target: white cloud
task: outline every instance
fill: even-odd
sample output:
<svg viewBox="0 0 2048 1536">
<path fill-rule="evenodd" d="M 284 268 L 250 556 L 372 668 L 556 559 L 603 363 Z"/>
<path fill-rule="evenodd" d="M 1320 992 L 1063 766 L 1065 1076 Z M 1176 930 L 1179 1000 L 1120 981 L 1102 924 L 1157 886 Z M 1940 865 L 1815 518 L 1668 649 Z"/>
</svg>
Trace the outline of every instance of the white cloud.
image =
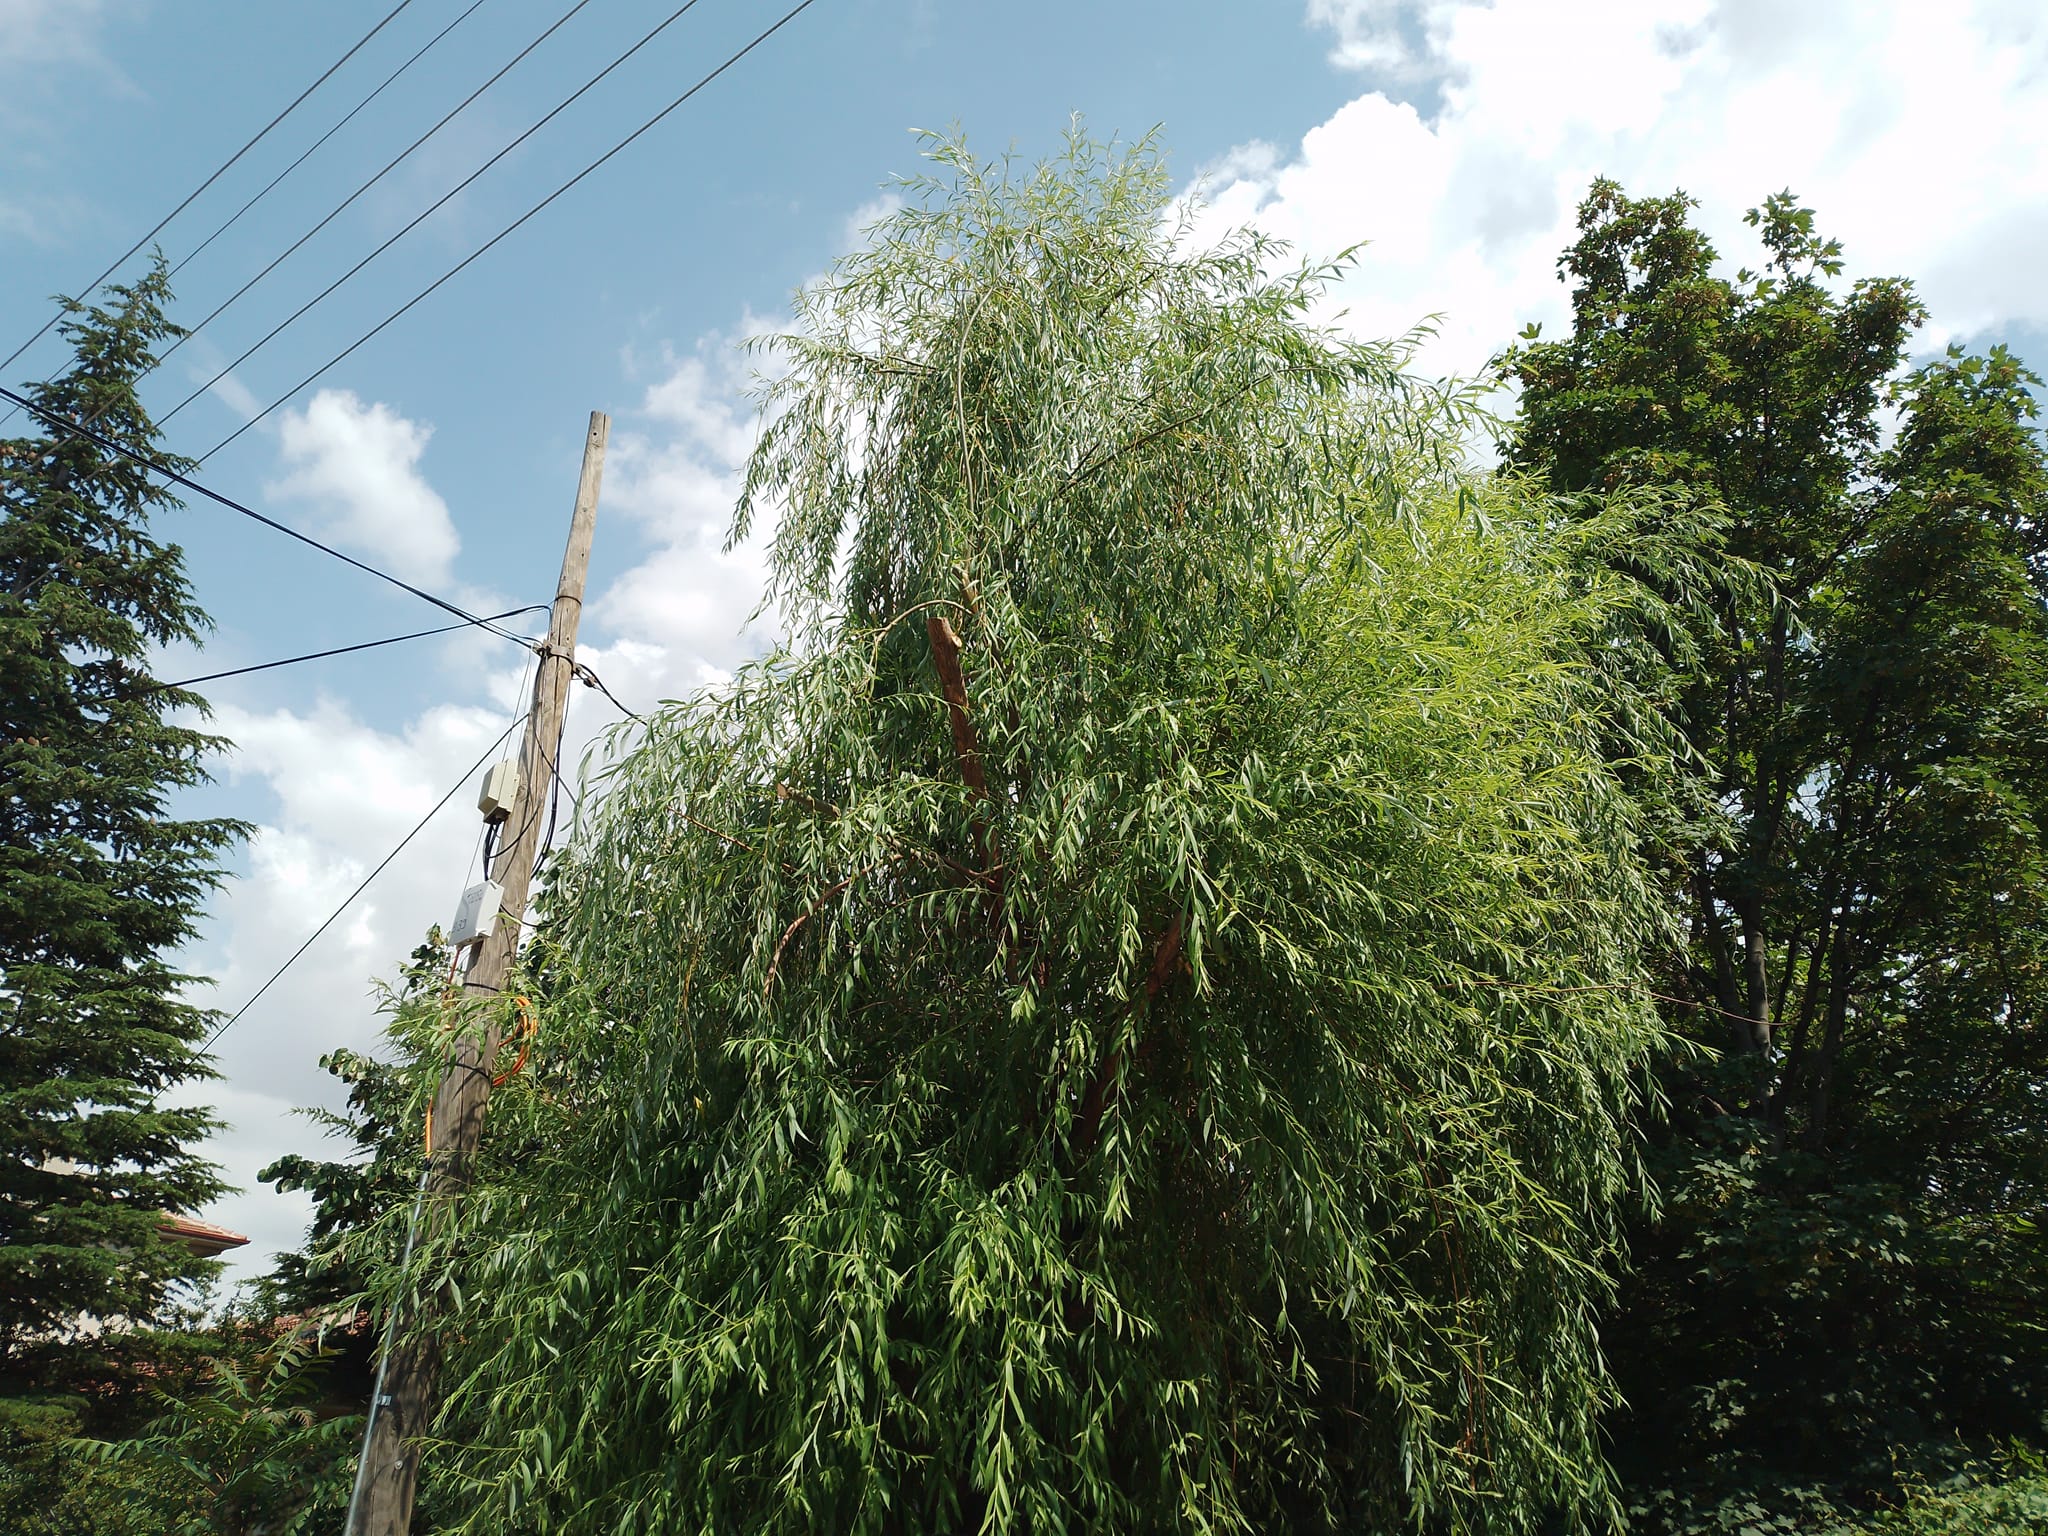
<svg viewBox="0 0 2048 1536">
<path fill-rule="evenodd" d="M 446 505 L 417 468 L 433 430 L 405 418 L 380 401 L 366 405 L 351 391 L 328 388 L 318 392 L 303 410 L 287 410 L 279 419 L 278 437 L 285 475 L 265 485 L 269 497 L 310 502 L 330 535 L 414 581 L 445 587 L 460 544 Z"/>
<path fill-rule="evenodd" d="M 476 846 L 480 824 L 471 810 L 469 769 L 517 712 L 504 706 L 448 704 L 430 709 L 401 731 L 378 731 L 333 699 L 321 698 L 310 708 L 251 711 L 227 703 L 217 707 L 214 725 L 237 745 L 221 766 L 227 784 L 249 795 L 267 793 L 275 804 L 247 845 L 244 871 L 211 904 L 210 939 L 193 962 L 216 978 L 199 1000 L 231 1011 L 242 1006 L 462 776 L 462 788 L 376 880 L 214 1048 L 224 1081 L 193 1086 L 183 1097 L 215 1105 L 229 1128 L 208 1147 L 241 1188 L 207 1213 L 255 1240 L 233 1263 L 238 1276 L 262 1272 L 276 1249 L 300 1241 L 307 1208 L 256 1182 L 255 1172 L 286 1150 L 340 1155 L 296 1110 L 310 1103 L 338 1104 L 344 1095 L 318 1065 L 319 1055 L 340 1047 L 373 1051 L 381 1038 L 373 977 L 390 977 L 431 924 L 450 921 Z"/>
<path fill-rule="evenodd" d="M 894 190 L 886 190 L 857 206 L 844 222 L 840 237 L 841 248 L 849 250 L 864 247 L 869 244 L 876 226 L 903 208 L 906 202 L 902 193 Z"/>
<path fill-rule="evenodd" d="M 222 372 L 215 376 L 212 366 L 198 366 L 188 370 L 194 384 L 204 386 L 246 422 L 255 419 L 262 410 L 262 405 L 252 390 L 231 371 Z"/>
<path fill-rule="evenodd" d="M 100 26 L 106 7 L 103 0 L 0 0 L 0 36 L 7 44 L 0 58 L 10 72 L 23 73 L 62 64 L 100 64 L 98 41 Z"/>
<path fill-rule="evenodd" d="M 1455 0 L 1307 0 L 1308 21 L 1335 34 L 1331 60 L 1345 68 L 1413 79 L 1439 65 L 1448 14 L 1455 9 Z"/>
<path fill-rule="evenodd" d="M 1701 221 L 1734 262 L 1753 251 L 1740 212 L 1788 184 L 1819 210 L 1823 229 L 1846 240 L 1851 273 L 1902 273 L 1919 279 L 1942 333 L 1968 333 L 2004 319 L 2048 323 L 2048 295 L 2033 273 L 2048 227 L 2048 137 L 2032 108 L 2048 81 L 2048 17 L 2036 4 L 1793 6 L 1756 0 L 1499 0 L 1491 6 L 1316 0 L 1310 12 L 1355 63 L 1387 73 L 1429 65 L 1429 111 L 1368 91 L 1289 144 L 1275 133 L 1211 164 L 1205 230 L 1251 219 L 1315 259 L 1368 239 L 1359 267 L 1332 298 L 1360 334 L 1398 334 L 1432 311 L 1447 317 L 1425 367 L 1472 372 L 1531 318 L 1558 323 L 1568 306 L 1554 267 L 1589 181 L 1606 173 L 1641 195 L 1682 187 L 1704 200 Z M 715 682 L 764 644 L 772 624 L 745 627 L 763 588 L 760 540 L 727 555 L 721 548 L 756 425 L 736 338 L 769 328 L 749 314 L 728 334 L 624 364 L 645 392 L 614 424 L 599 537 L 645 540 L 645 553 L 591 601 L 580 653 L 634 709 Z M 400 731 L 377 731 L 335 703 L 294 712 L 221 712 L 217 727 L 239 743 L 234 782 L 277 797 L 242 879 L 216 903 L 217 952 L 198 955 L 229 1007 L 240 1002 L 481 750 L 516 708 L 516 661 L 463 673 L 474 699 L 429 711 Z M 337 1096 L 313 1064 L 321 1049 L 375 1041 L 367 977 L 390 972 L 429 923 L 449 918 L 478 828 L 462 796 L 222 1046 L 228 1081 L 209 1090 L 237 1125 L 218 1145 L 238 1174 L 285 1149 L 322 1146 L 289 1106 Z M 382 405 L 328 390 L 286 424 L 277 492 L 313 502 L 344 536 L 415 575 L 444 576 L 457 546 L 446 508 L 419 473 L 428 432 Z M 302 1209 L 259 1187 L 218 1214 L 268 1244 L 296 1242 Z M 615 715 L 596 693 L 575 689 L 567 762 Z"/>
<path fill-rule="evenodd" d="M 100 44 L 109 23 L 131 8 L 134 0 L 0 0 L 0 132 L 6 138 L 5 177 L 9 184 L 0 197 L 0 237 L 53 245 L 70 240 L 80 229 L 101 227 L 99 189 L 83 187 L 71 169 L 76 157 L 75 137 L 82 114 L 80 84 L 89 79 L 96 90 L 126 97 L 138 94 L 136 86 L 110 61 Z"/>
<path fill-rule="evenodd" d="M 687 355 L 668 357 L 668 373 L 646 389 L 638 413 L 613 435 L 605 495 L 607 503 L 634 518 L 656 542 L 648 555 L 596 599 L 590 612 L 599 627 L 625 644 L 606 658 L 625 678 L 658 696 L 674 696 L 720 680 L 738 662 L 767 644 L 765 629 L 748 627 L 763 592 L 765 572 L 760 536 L 727 553 L 723 547 L 758 427 L 752 394 L 754 358 L 740 349 L 741 340 L 769 331 L 771 323 L 749 313 L 736 332 L 708 335 Z"/>
<path fill-rule="evenodd" d="M 212 727 L 236 744 L 221 770 L 231 788 L 274 803 L 248 846 L 245 872 L 211 904 L 211 939 L 191 960 L 194 969 L 217 978 L 202 1000 L 238 1008 L 356 886 L 524 706 L 531 676 L 515 653 L 480 650 L 488 642 L 467 631 L 450 639 L 472 663 L 447 673 L 469 697 L 430 708 L 400 730 L 377 729 L 331 697 L 297 709 L 251 710 L 218 699 Z M 757 542 L 727 554 L 721 549 L 756 426 L 748 389 L 752 367 L 735 342 L 770 325 L 748 313 L 733 333 L 707 336 L 687 353 L 663 352 L 661 370 L 612 432 L 599 524 L 607 539 L 645 538 L 646 553 L 591 600 L 577 650 L 619 698 L 635 710 L 718 683 L 767 641 L 746 625 L 762 594 L 763 566 Z M 216 1104 L 229 1125 L 208 1147 L 242 1189 L 206 1213 L 253 1238 L 229 1263 L 233 1278 L 254 1276 L 302 1238 L 307 1206 L 256 1182 L 255 1173 L 286 1150 L 340 1155 L 296 1108 L 344 1098 L 316 1058 L 339 1046 L 373 1051 L 380 1041 L 373 977 L 390 977 L 430 924 L 451 919 L 480 831 L 467 785 L 216 1048 L 225 1081 L 195 1086 L 186 1098 Z M 415 578 L 448 588 L 458 544 L 444 503 L 418 471 L 429 432 L 386 406 L 330 389 L 280 423 L 281 474 L 268 493 L 312 502 L 336 536 Z M 573 777 L 587 747 L 621 716 L 599 693 L 574 688 L 562 761 Z"/>
<path fill-rule="evenodd" d="M 1740 224 L 1741 212 L 1788 185 L 1846 245 L 1850 273 L 1913 276 L 1934 313 L 1929 343 L 2008 320 L 2042 321 L 2048 304 L 2035 267 L 2048 224 L 2048 137 L 2037 107 L 2048 78 L 2048 11 L 2000 0 L 1942 6 L 1760 0 L 1507 0 L 1396 6 L 1376 0 L 1313 0 L 1310 19 L 1332 28 L 1353 61 L 1387 66 L 1399 38 L 1423 38 L 1440 77 L 1436 111 L 1426 114 L 1376 91 L 1356 98 L 1307 134 L 1284 160 L 1255 145 L 1213 176 L 1205 229 L 1251 220 L 1315 258 L 1370 241 L 1337 299 L 1360 334 L 1396 334 L 1432 312 L 1445 314 L 1441 340 L 1424 355 L 1428 367 L 1472 372 L 1531 318 L 1557 325 L 1568 311 L 1554 261 L 1574 236 L 1573 211 L 1594 176 L 1611 175 L 1638 196 L 1682 188 L 1702 201 L 1699 219 L 1731 264 L 1754 258 L 1754 236 Z"/>
</svg>

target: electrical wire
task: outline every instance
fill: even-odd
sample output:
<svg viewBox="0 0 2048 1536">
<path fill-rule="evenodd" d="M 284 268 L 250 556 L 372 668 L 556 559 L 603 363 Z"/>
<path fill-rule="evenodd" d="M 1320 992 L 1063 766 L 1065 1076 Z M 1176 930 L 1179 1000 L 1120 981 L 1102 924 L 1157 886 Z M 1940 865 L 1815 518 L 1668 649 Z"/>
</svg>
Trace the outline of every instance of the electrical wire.
<svg viewBox="0 0 2048 1536">
<path fill-rule="evenodd" d="M 817 0 L 802 0 L 610 149 L 575 174 L 361 336 L 319 366 L 201 455 L 202 464 L 411 310 L 462 271 L 645 134 L 774 35 Z"/>
<path fill-rule="evenodd" d="M 376 577 L 459 618 L 525 647 L 531 642 L 493 622 L 273 519 L 179 472 L 152 455 L 133 450 L 86 425 L 72 421 L 0 385 L 0 397 L 26 409 L 47 423 L 124 457 L 173 483 Z"/>
<path fill-rule="evenodd" d="M 307 312 L 334 292 L 370 263 L 440 209 L 620 66 L 697 4 L 700 0 L 686 0 L 683 4 L 600 71 L 510 142 L 500 149 L 441 197 L 273 328 L 213 377 L 175 405 L 159 419 L 167 421 L 209 389 Z M 195 333 L 274 267 L 328 221 L 323 222 L 290 248 L 222 305 L 192 328 Z M 158 360 L 159 364 L 180 346 L 187 337 L 180 337 Z M 579 0 L 569 15 L 573 14 L 589 0 Z"/>
<path fill-rule="evenodd" d="M 513 695 L 514 720 L 523 719 L 531 709 L 531 682 L 538 668 L 545 642 L 531 648 L 522 668 Z M 481 879 L 490 880 L 496 850 L 505 827 L 504 818 L 486 822 L 481 839 Z M 465 890 L 469 883 L 465 877 Z"/>
<path fill-rule="evenodd" d="M 377 23 L 192 192 L 82 290 L 81 296 L 89 297 L 105 279 L 166 227 L 173 219 L 211 186 L 276 127 L 410 4 L 412 0 L 399 0 L 398 4 Z M 43 324 L 41 328 L 0 362 L 0 370 L 10 366 L 61 319 L 64 311 L 60 311 Z"/>
<path fill-rule="evenodd" d="M 366 192 L 443 128 L 455 117 L 589 4 L 591 0 L 577 0 L 574 4 L 480 85 L 424 133 L 419 136 L 370 177 L 359 185 L 340 203 L 263 268 L 245 282 L 211 312 L 187 330 L 152 364 L 152 368 L 159 366 L 187 340 L 196 335 L 259 282 L 326 227 Z M 388 240 L 360 262 L 341 278 L 279 326 L 279 330 L 324 298 L 356 271 L 416 225 L 421 220 L 416 220 Z M 422 215 L 422 220 L 445 203 L 448 199 L 444 198 Z M 193 398 L 189 397 L 164 416 L 165 420 Z M 499 157 L 495 157 L 471 176 L 471 181 Z M 218 381 L 218 377 L 195 394 L 201 393 Z M 511 148 L 515 148 L 520 141 L 516 141 L 506 151 L 500 151 L 500 157 Z M 268 341 L 271 337 L 265 336 L 264 341 Z M 230 370 L 237 364 L 230 364 Z"/>
<path fill-rule="evenodd" d="M 645 724 L 645 717 L 627 707 L 613 694 L 594 670 L 578 661 L 572 664 L 572 673 L 587 686 L 595 687 L 617 708 L 626 716 L 638 723 Z"/>
<path fill-rule="evenodd" d="M 170 268 L 170 275 L 174 276 L 269 193 L 368 106 L 415 63 L 483 5 L 486 0 L 471 0 L 469 6 L 447 23 L 424 44 L 389 74 L 348 112 L 209 235 Z"/>
<path fill-rule="evenodd" d="M 547 822 L 528 880 L 536 878 L 553 847 L 556 832 L 560 795 L 566 779 L 559 764 L 565 740 L 570 699 L 565 690 L 561 719 L 552 756 L 548 756 L 544 744 L 541 749 L 549 770 L 551 782 Z M 572 790 L 572 804 L 580 811 L 580 801 Z"/>
<path fill-rule="evenodd" d="M 150 692 L 189 688 L 200 684 L 366 650 L 458 631 L 472 626 L 468 620 L 459 623 L 335 648 L 171 682 L 152 682 L 142 692 Z M 485 622 L 508 618 L 535 611 L 547 612 L 547 604 L 533 604 L 485 617 Z"/>
<path fill-rule="evenodd" d="M 464 787 L 523 722 L 523 713 L 502 733 L 398 843 L 270 976 L 244 1004 L 208 1034 L 195 1053 L 203 1055 L 254 1006 L 341 916 L 370 885 Z"/>
<path fill-rule="evenodd" d="M 353 1536 L 357 1529 L 357 1515 L 367 1480 L 376 1421 L 386 1398 L 384 1387 L 394 1342 L 400 1302 L 394 1297 L 387 1319 L 379 1355 L 378 1367 L 367 1413 L 362 1446 L 343 1527 L 344 1536 Z M 399 1271 L 402 1276 L 409 1272 L 428 1186 L 431 1158 L 423 1161 L 419 1175 Z"/>
</svg>

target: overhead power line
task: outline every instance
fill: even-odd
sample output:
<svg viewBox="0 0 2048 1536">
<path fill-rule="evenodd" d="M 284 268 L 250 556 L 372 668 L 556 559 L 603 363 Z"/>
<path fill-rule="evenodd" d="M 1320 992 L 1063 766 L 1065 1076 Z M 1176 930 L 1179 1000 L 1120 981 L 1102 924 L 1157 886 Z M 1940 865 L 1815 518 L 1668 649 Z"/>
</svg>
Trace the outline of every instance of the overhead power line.
<svg viewBox="0 0 2048 1536">
<path fill-rule="evenodd" d="M 414 64 L 484 4 L 486 0 L 472 0 L 468 7 L 459 13 L 393 70 L 373 89 L 233 214 L 181 258 L 169 271 L 173 277 L 367 107 Z"/>
<path fill-rule="evenodd" d="M 204 1054 L 253 1007 L 349 908 L 373 882 L 464 787 L 523 722 L 525 717 L 523 712 L 483 753 L 399 842 L 340 903 L 301 944 L 235 1012 L 212 1030 L 198 1048 L 198 1054 Z"/>
<path fill-rule="evenodd" d="M 152 682 L 145 691 L 155 692 L 189 688 L 200 684 L 357 652 L 454 632 L 474 626 L 465 621 L 454 624 L 334 648 L 170 682 Z M 485 622 L 504 619 L 535 611 L 547 612 L 548 604 L 533 604 L 485 617 Z"/>
<path fill-rule="evenodd" d="M 412 0 L 399 0 L 398 4 L 217 169 L 144 235 L 81 290 L 80 297 L 89 297 L 105 279 L 142 248 L 264 138 L 410 4 Z M 64 312 L 60 311 L 49 319 L 30 337 L 0 362 L 0 370 L 11 366 L 23 353 L 55 325 Z"/>
<path fill-rule="evenodd" d="M 53 412 L 6 387 L 0 385 L 0 399 L 8 400 L 49 424 L 124 457 L 169 481 L 392 585 L 464 621 L 525 646 L 525 638 L 499 627 L 496 623 L 346 553 L 247 506 L 179 472 L 152 455 L 136 451 L 94 429 Z"/>
<path fill-rule="evenodd" d="M 631 58 L 701 1 L 686 1 L 604 67 L 411 220 L 257 340 L 213 376 L 164 413 L 158 420 L 167 422 L 349 280 L 467 188 Z M 195 334 L 265 274 L 259 273 L 187 334 Z M 296 244 L 265 269 L 266 273 L 297 248 Z M 167 359 L 186 338 L 181 338 L 162 354 Z M 570 15 L 588 0 L 580 0 Z"/>
<path fill-rule="evenodd" d="M 616 697 L 593 669 L 582 663 L 573 663 L 573 674 L 587 686 L 594 687 L 628 718 L 644 724 L 646 717 L 631 709 Z"/>
<path fill-rule="evenodd" d="M 200 456 L 202 464 L 411 310 L 461 272 L 652 129 L 773 36 L 817 0 L 802 0 L 612 147 L 551 192 L 362 335 L 313 370 Z"/>
<path fill-rule="evenodd" d="M 357 186 L 350 194 L 269 263 L 246 281 L 212 311 L 187 330 L 151 365 L 152 370 L 161 364 L 187 340 L 196 335 L 259 282 L 325 228 L 396 167 L 410 156 L 468 106 L 537 48 L 590 3 L 590 0 L 577 0 L 574 4 L 495 72 L 434 124 L 383 165 L 380 169 Z M 317 303 L 349 276 L 414 226 L 409 225 L 390 240 L 371 253 L 371 258 L 366 258 L 341 279 L 299 311 L 284 323 L 288 325 L 308 308 Z M 218 382 L 218 377 L 193 395 L 189 396 L 170 412 L 166 414 L 165 419 L 186 404 L 199 393 L 203 393 L 205 388 L 210 388 L 213 382 Z M 268 341 L 271 337 L 265 336 L 264 341 Z M 428 214 L 432 213 L 434 209 L 429 209 Z M 230 364 L 230 370 L 236 364 Z M 437 202 L 436 208 L 442 205 Z M 258 347 L 264 343 L 259 341 Z M 489 169 L 487 164 L 483 169 Z M 275 336 L 275 330 L 270 335 Z M 421 215 L 422 219 L 428 215 Z M 238 363 L 243 359 L 236 359 Z"/>
</svg>

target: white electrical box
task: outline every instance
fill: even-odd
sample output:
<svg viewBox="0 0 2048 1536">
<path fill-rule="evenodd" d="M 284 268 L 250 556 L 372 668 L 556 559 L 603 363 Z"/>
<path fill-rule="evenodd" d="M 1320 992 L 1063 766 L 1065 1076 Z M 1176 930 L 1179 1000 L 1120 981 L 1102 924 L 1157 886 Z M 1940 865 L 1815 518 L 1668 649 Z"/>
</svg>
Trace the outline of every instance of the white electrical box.
<svg viewBox="0 0 2048 1536">
<path fill-rule="evenodd" d="M 488 935 L 495 923 L 503 897 L 503 887 L 498 882 L 487 880 L 470 887 L 463 894 L 450 937 L 451 944 L 457 948 L 480 941 Z"/>
<path fill-rule="evenodd" d="M 519 766 L 516 759 L 506 759 L 496 763 L 486 772 L 479 791 L 478 808 L 487 821 L 502 821 L 510 816 L 517 793 L 520 779 Z"/>
</svg>

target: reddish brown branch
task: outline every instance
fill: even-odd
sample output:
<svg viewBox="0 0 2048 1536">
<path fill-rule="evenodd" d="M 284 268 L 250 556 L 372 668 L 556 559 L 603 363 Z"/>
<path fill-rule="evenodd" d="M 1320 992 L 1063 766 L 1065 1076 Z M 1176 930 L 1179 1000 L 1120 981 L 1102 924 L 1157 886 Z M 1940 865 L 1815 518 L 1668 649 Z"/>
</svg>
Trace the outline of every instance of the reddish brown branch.
<svg viewBox="0 0 2048 1536">
<path fill-rule="evenodd" d="M 976 732 L 971 719 L 963 671 L 960 662 L 962 645 L 944 614 L 933 613 L 927 616 L 926 626 L 934 661 L 948 706 L 954 743 L 964 782 L 979 796 L 986 800 L 988 793 Z"/>
<path fill-rule="evenodd" d="M 818 898 L 785 929 L 773 953 L 763 986 L 764 1001 L 769 994 L 785 949 L 800 928 L 833 898 L 845 890 L 856 881 L 880 868 L 891 860 L 884 859 L 837 881 L 820 894 Z"/>
<path fill-rule="evenodd" d="M 991 927 L 1000 929 L 1002 918 L 1002 877 L 1000 853 L 990 829 L 987 812 L 990 797 L 978 737 L 972 718 L 961 661 L 962 644 L 946 616 L 936 612 L 927 615 L 926 629 L 948 709 L 953 741 L 963 781 L 981 804 L 970 825 L 975 857 L 988 882 L 987 914 Z"/>
<path fill-rule="evenodd" d="M 1079 1115 L 1078 1145 L 1083 1153 L 1092 1151 L 1099 1138 L 1101 1120 L 1118 1090 L 1123 1067 L 1122 1048 L 1113 1048 L 1104 1059 L 1084 1095 Z M 1178 912 L 1156 946 L 1153 963 L 1141 998 L 1134 999 L 1130 1011 L 1148 1008 L 1174 973 L 1180 962 L 1183 934 L 1183 917 Z M 1145 1046 L 1140 1045 L 1141 1058 L 1148 1053 Z"/>
</svg>

